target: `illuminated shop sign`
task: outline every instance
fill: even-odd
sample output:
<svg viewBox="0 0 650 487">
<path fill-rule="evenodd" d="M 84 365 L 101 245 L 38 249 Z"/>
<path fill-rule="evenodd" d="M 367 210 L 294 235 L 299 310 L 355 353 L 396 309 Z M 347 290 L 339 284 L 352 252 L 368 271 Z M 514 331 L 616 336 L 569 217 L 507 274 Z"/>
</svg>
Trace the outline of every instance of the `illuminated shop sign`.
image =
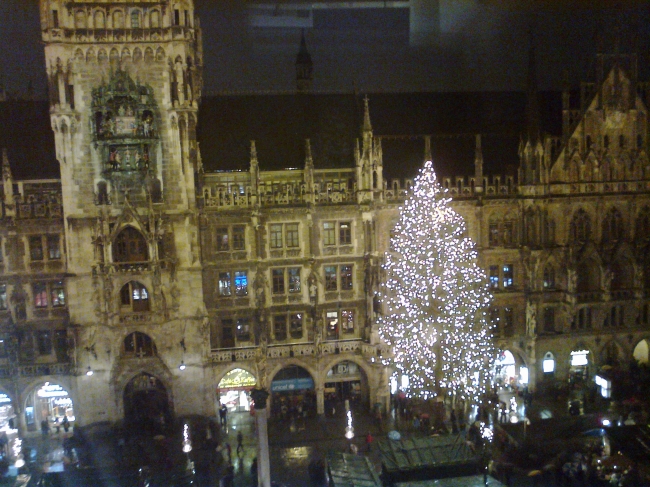
<svg viewBox="0 0 650 487">
<path fill-rule="evenodd" d="M 7 394 L 1 393 L 0 394 L 0 403 L 10 403 L 11 401 L 11 400 Z"/>
<path fill-rule="evenodd" d="M 256 385 L 256 380 L 254 376 L 250 373 L 242 369 L 234 369 L 226 374 L 221 380 L 218 385 L 219 389 L 237 388 L 248 387 L 252 387 Z"/>
<path fill-rule="evenodd" d="M 42 398 L 60 397 L 64 396 L 68 396 L 68 392 L 64 390 L 60 385 L 47 383 L 37 392 L 38 396 Z"/>
<path fill-rule="evenodd" d="M 272 382 L 271 387 L 271 391 L 273 392 L 294 391 L 314 388 L 314 383 L 312 378 L 297 378 L 299 379 L 277 380 Z"/>
</svg>

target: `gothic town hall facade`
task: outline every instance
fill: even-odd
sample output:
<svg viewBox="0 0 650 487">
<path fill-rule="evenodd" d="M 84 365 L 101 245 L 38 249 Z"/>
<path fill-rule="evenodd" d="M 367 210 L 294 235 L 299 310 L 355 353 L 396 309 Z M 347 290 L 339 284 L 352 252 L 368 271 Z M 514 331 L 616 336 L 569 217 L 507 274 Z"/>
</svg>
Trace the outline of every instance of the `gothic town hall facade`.
<svg viewBox="0 0 650 487">
<path fill-rule="evenodd" d="M 300 167 L 266 169 L 265 158 L 272 150 L 250 131 L 238 168 L 223 167 L 199 134 L 221 127 L 202 122 L 202 38 L 191 0 L 152 0 L 129 2 L 41 0 L 41 24 L 49 89 L 49 122 L 60 179 L 14 178 L 21 165 L 39 166 L 39 160 L 11 160 L 12 149 L 3 150 L 0 290 L 0 399 L 12 406 L 19 429 L 32 430 L 46 417 L 74 414 L 78 425 L 196 414 L 213 417 L 222 402 L 236 410 L 248 410 L 246 391 L 255 385 L 270 389 L 272 405 L 297 398 L 322 415 L 328 396 L 346 397 L 366 408 L 389 407 L 391 376 L 382 362 L 391 352 L 378 338 L 376 316 L 385 311 L 377 298 L 382 258 L 411 180 L 385 175 L 396 166 L 385 146 L 388 138 L 373 126 L 386 126 L 373 112 L 373 96 L 356 97 L 349 150 L 338 152 L 322 140 L 331 127 L 327 122 L 299 142 Z M 518 146 L 518 173 L 511 175 L 487 174 L 480 130 L 472 137 L 471 174 L 442 180 L 474 238 L 495 296 L 491 313 L 500 354 L 495 371 L 500 381 L 537 388 L 552 381 L 591 380 L 603 370 L 648 361 L 650 268 L 650 164 L 647 157 L 649 85 L 637 81 L 634 55 L 598 55 L 595 80 L 584 84 L 578 99 L 562 94 L 561 134 L 528 133 Z M 308 92 L 312 66 L 303 42 L 296 66 L 299 92 L 290 98 L 305 111 L 330 103 Z M 287 100 L 259 95 L 246 100 L 233 94 L 219 103 L 265 105 Z M 431 155 L 433 137 L 418 135 L 423 141 L 420 162 Z"/>
</svg>

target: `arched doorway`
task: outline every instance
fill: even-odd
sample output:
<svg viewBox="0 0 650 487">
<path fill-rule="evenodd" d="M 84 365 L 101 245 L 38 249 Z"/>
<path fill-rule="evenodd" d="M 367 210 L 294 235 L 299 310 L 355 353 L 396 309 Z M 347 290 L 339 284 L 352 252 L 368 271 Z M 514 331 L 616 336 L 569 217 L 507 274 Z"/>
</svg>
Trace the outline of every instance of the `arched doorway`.
<svg viewBox="0 0 650 487">
<path fill-rule="evenodd" d="M 634 358 L 638 364 L 648 365 L 649 359 L 650 346 L 649 345 L 648 340 L 644 339 L 638 343 L 634 349 L 633 354 Z"/>
<path fill-rule="evenodd" d="M 278 418 L 286 419 L 297 416 L 311 413 L 316 411 L 315 385 L 312 376 L 305 368 L 292 364 L 282 369 L 276 374 L 271 383 L 271 395 L 272 403 L 271 412 L 273 417 Z"/>
<path fill-rule="evenodd" d="M 500 352 L 494 364 L 494 379 L 497 389 L 514 387 L 516 385 L 518 377 L 516 367 L 516 361 L 514 355 L 508 350 Z"/>
<path fill-rule="evenodd" d="M 336 402 L 348 400 L 352 406 L 357 405 L 369 406 L 369 394 L 368 381 L 364 371 L 357 363 L 350 361 L 343 361 L 334 365 L 327 373 L 325 380 L 324 392 L 326 400 L 332 400 Z"/>
<path fill-rule="evenodd" d="M 127 431 L 138 431 L 144 433 L 153 433 L 165 431 L 172 421 L 172 410 L 166 389 L 162 381 L 152 375 L 143 372 L 135 376 L 126 386 L 123 394 L 124 408 L 124 423 Z"/>
<path fill-rule="evenodd" d="M 49 382 L 45 382 L 40 388 L 36 388 L 26 397 L 24 411 L 25 421 L 28 431 L 35 431 L 43 427 L 44 422 L 51 428 L 60 428 L 67 416 L 68 423 L 74 423 L 75 417 L 73 403 L 68 391 L 62 385 Z"/>
<path fill-rule="evenodd" d="M 255 376 L 246 370 L 239 368 L 235 368 L 225 374 L 223 378 L 219 381 L 217 389 L 220 405 L 225 404 L 230 412 L 250 411 L 251 403 L 249 392 L 257 383 Z"/>
</svg>

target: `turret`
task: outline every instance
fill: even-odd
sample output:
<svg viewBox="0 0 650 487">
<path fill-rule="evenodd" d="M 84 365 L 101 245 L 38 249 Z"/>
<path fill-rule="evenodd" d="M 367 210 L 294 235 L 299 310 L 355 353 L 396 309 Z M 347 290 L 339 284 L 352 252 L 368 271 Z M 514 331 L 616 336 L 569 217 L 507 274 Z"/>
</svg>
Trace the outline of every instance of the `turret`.
<svg viewBox="0 0 650 487">
<path fill-rule="evenodd" d="M 306 188 L 306 199 L 308 203 L 314 203 L 314 169 L 311 148 L 310 139 L 305 139 L 305 157 L 304 176 L 304 180 Z"/>
<path fill-rule="evenodd" d="M 4 197 L 5 213 L 7 217 L 15 216 L 15 212 L 13 188 L 13 179 L 6 147 L 2 151 L 2 174 Z"/>
<path fill-rule="evenodd" d="M 476 138 L 475 157 L 474 161 L 475 173 L 475 185 L 474 189 L 476 193 L 483 193 L 483 159 L 481 139 L 481 135 L 477 133 Z"/>
</svg>

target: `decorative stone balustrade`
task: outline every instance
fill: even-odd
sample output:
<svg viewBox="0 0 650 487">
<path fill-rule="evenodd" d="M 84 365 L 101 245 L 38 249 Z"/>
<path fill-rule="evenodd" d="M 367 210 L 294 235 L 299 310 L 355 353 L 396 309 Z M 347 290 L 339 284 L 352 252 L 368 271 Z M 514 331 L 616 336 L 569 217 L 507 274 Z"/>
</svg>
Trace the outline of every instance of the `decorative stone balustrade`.
<svg viewBox="0 0 650 487">
<path fill-rule="evenodd" d="M 343 340 L 339 341 L 325 341 L 320 344 L 320 353 L 324 355 L 332 355 L 337 353 L 358 353 L 367 359 L 378 357 L 385 357 L 390 356 L 391 352 L 389 347 L 385 345 L 372 345 L 365 343 L 360 340 Z M 318 355 L 318 350 L 315 344 L 311 343 L 303 343 L 305 344 L 281 345 L 269 345 L 267 351 L 267 358 L 272 359 L 295 357 L 299 357 L 314 356 Z M 241 348 L 216 350 L 211 351 L 211 361 L 219 363 L 237 361 L 256 360 L 258 347 Z"/>
<path fill-rule="evenodd" d="M 69 363 L 55 363 L 53 364 L 42 364 L 20 365 L 15 365 L 15 364 L 0 366 L 0 378 L 25 377 L 33 377 L 53 375 L 74 375 L 74 367 Z"/>
</svg>

